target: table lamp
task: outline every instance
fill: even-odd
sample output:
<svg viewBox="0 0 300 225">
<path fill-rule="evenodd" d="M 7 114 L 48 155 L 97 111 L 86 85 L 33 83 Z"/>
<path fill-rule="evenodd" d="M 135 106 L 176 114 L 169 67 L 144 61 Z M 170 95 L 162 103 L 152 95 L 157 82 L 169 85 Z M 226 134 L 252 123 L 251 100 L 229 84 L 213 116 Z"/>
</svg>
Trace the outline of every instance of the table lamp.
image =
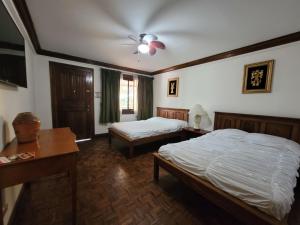
<svg viewBox="0 0 300 225">
<path fill-rule="evenodd" d="M 197 104 L 193 106 L 190 112 L 191 116 L 191 117 L 193 120 L 193 127 L 195 130 L 199 130 L 200 129 L 201 117 L 206 114 L 206 113 L 200 104 Z"/>
</svg>

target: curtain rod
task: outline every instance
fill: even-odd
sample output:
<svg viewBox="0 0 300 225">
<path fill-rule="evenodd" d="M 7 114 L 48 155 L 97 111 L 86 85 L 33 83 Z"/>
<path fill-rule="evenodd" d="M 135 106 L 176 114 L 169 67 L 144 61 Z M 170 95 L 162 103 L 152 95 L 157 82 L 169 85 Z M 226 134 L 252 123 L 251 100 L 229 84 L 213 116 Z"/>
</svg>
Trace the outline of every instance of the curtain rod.
<svg viewBox="0 0 300 225">
<path fill-rule="evenodd" d="M 112 70 L 121 72 L 122 73 L 132 74 L 140 76 L 150 77 L 151 78 L 155 78 L 153 76 L 149 75 L 140 74 L 132 72 L 128 72 L 130 71 L 116 69 L 102 66 L 99 66 L 100 68 Z"/>
</svg>

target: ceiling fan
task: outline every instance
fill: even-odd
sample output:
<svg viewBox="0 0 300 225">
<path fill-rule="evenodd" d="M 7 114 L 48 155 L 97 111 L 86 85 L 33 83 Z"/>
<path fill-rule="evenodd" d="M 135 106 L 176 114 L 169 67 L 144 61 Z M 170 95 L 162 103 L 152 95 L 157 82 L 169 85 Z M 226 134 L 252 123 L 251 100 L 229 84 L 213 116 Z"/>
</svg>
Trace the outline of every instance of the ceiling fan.
<svg viewBox="0 0 300 225">
<path fill-rule="evenodd" d="M 158 41 L 158 37 L 156 35 L 143 33 L 136 37 L 134 35 L 130 35 L 127 37 L 137 43 L 133 44 L 123 44 L 126 45 L 137 45 L 137 50 L 132 54 L 137 54 L 141 53 L 144 54 L 148 54 L 152 56 L 157 52 L 157 49 L 164 49 L 166 48 L 164 43 L 160 41 Z"/>
</svg>

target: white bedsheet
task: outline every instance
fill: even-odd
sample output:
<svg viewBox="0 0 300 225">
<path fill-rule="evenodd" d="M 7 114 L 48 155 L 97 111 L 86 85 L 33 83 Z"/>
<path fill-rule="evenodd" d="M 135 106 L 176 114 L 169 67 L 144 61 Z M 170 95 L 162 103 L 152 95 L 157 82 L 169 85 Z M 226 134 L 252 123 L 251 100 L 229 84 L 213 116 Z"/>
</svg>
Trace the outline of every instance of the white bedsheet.
<svg viewBox="0 0 300 225">
<path fill-rule="evenodd" d="M 293 190 L 296 185 L 300 160 L 300 146 L 295 142 L 285 139 L 273 136 L 261 134 L 254 134 L 232 129 L 213 131 L 201 137 L 178 143 L 165 145 L 160 148 L 159 154 L 168 160 L 191 173 L 207 180 L 219 188 L 274 217 L 280 220 L 290 211 L 294 198 L 294 194 Z"/>
<path fill-rule="evenodd" d="M 113 123 L 111 127 L 117 129 L 121 132 L 126 135 L 132 139 L 136 139 L 153 136 L 167 133 L 179 131 L 183 129 L 183 128 L 187 126 L 187 122 L 185 121 L 174 119 L 170 119 L 159 117 L 152 117 L 152 118 L 145 120 L 136 121 L 124 122 Z"/>
</svg>

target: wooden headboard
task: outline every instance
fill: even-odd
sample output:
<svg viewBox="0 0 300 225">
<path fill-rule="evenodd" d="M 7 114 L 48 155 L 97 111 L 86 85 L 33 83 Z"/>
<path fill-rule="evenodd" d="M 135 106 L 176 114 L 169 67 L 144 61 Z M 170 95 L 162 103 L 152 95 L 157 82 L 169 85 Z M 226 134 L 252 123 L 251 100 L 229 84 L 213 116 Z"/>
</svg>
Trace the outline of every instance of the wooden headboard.
<svg viewBox="0 0 300 225">
<path fill-rule="evenodd" d="M 293 140 L 300 143 L 300 119 L 292 118 L 278 117 L 255 115 L 243 114 L 229 113 L 219 112 L 215 112 L 214 130 L 219 129 L 233 128 L 243 130 L 252 133 L 263 133 L 277 136 L 282 137 Z"/>
<path fill-rule="evenodd" d="M 186 121 L 188 122 L 188 115 L 189 109 L 185 109 L 171 108 L 157 107 L 157 116 L 172 119 L 176 119 Z"/>
</svg>

